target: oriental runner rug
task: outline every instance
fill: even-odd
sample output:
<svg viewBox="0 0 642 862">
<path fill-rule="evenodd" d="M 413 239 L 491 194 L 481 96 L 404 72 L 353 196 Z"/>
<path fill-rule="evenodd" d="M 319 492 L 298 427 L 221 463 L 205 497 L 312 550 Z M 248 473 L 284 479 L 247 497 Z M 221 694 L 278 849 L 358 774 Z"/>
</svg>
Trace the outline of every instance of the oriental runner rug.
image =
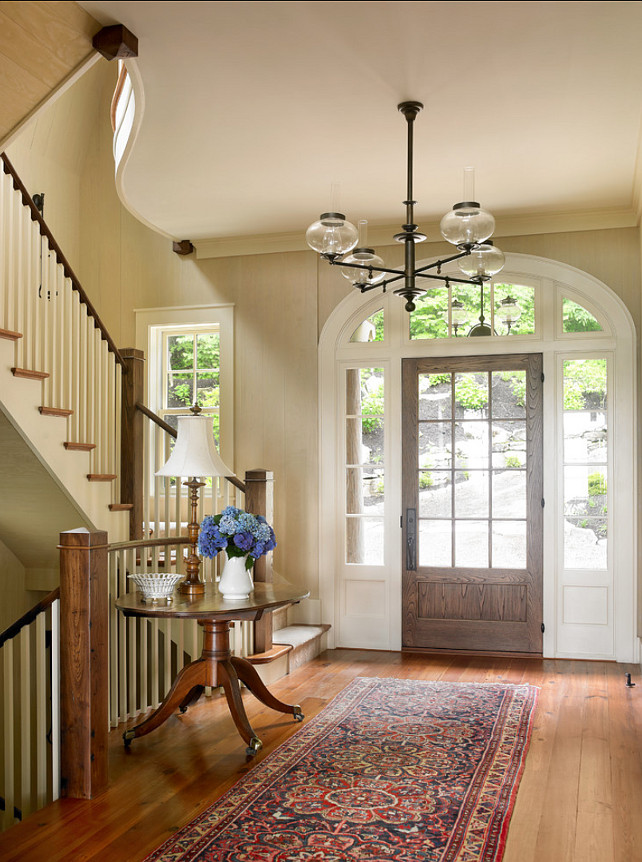
<svg viewBox="0 0 642 862">
<path fill-rule="evenodd" d="M 528 685 L 478 684 L 367 678 L 357 678 L 316 717 L 267 757 L 214 804 L 147 857 L 146 862 L 215 862 L 337 862 L 341 860 L 375 860 L 379 862 L 498 862 L 503 855 L 508 826 L 530 738 L 538 689 Z"/>
</svg>

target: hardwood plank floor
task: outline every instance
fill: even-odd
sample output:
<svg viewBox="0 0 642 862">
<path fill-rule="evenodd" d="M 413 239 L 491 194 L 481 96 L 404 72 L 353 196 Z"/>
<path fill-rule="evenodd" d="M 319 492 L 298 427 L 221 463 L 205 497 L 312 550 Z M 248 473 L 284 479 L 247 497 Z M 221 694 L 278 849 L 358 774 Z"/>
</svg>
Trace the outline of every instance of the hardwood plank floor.
<svg viewBox="0 0 642 862">
<path fill-rule="evenodd" d="M 330 650 L 271 687 L 280 699 L 301 705 L 308 719 L 316 714 L 356 676 L 370 676 L 488 682 L 528 682 L 541 687 L 532 740 L 510 828 L 504 862 L 642 862 L 642 688 L 637 667 L 598 662 L 435 656 L 350 650 Z M 110 734 L 110 790 L 92 801 L 60 800 L 0 836 L 0 858 L 5 862 L 44 862 L 92 860 L 103 862 L 136 862 L 210 804 L 300 726 L 289 718 L 261 706 L 247 691 L 243 698 L 251 721 L 265 745 L 253 762 L 247 760 L 223 698 L 216 695 L 180 716 L 173 716 L 163 727 L 124 750 L 121 738 L 122 727 Z M 624 672 L 630 671 L 638 686 L 626 689 Z"/>
</svg>

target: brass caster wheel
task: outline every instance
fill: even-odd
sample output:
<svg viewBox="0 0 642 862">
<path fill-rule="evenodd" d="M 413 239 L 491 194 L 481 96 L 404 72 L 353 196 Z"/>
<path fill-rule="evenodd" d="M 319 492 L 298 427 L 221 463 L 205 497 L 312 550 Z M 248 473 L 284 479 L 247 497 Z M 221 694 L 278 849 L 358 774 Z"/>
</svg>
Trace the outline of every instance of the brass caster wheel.
<svg viewBox="0 0 642 862">
<path fill-rule="evenodd" d="M 257 737 L 252 737 L 246 750 L 247 757 L 253 757 L 262 747 L 262 741 Z"/>
<path fill-rule="evenodd" d="M 180 706 L 179 709 L 180 714 L 184 714 L 187 712 L 188 708 L 187 706 Z"/>
<path fill-rule="evenodd" d="M 122 734 L 125 747 L 127 748 L 130 746 L 131 742 L 135 737 L 135 731 L 132 729 L 126 731 Z"/>
<path fill-rule="evenodd" d="M 300 706 L 294 704 L 293 709 L 293 714 L 294 720 L 298 722 L 302 722 L 305 717 L 301 710 Z"/>
</svg>

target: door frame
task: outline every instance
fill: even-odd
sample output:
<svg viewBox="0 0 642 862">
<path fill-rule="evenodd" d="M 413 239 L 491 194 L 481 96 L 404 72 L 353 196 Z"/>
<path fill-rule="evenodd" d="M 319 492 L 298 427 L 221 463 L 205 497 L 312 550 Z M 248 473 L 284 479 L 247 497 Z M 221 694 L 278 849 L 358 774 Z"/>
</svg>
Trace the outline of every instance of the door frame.
<svg viewBox="0 0 642 862">
<path fill-rule="evenodd" d="M 367 643 L 346 640 L 339 611 L 345 587 L 341 570 L 342 535 L 337 506 L 342 494 L 341 435 L 339 420 L 344 367 L 374 366 L 388 369 L 386 434 L 393 440 L 401 440 L 401 358 L 430 354 L 460 356 L 482 353 L 542 352 L 547 382 L 544 395 L 544 493 L 547 503 L 544 513 L 544 657 L 607 658 L 630 662 L 639 660 L 639 641 L 636 635 L 637 579 L 637 471 L 630 468 L 636 464 L 636 348 L 634 323 L 624 303 L 607 285 L 587 273 L 556 261 L 520 254 L 507 254 L 503 281 L 537 285 L 537 335 L 484 339 L 459 338 L 411 341 L 404 335 L 407 316 L 397 296 L 350 293 L 328 316 L 319 339 L 319 593 L 322 621 L 332 624 L 328 644 L 395 650 L 401 649 L 401 532 L 398 528 L 401 509 L 400 480 L 387 489 L 390 557 L 379 573 L 386 604 L 383 615 L 372 623 L 379 640 Z M 576 649 L 564 641 L 564 632 L 570 630 L 563 613 L 563 584 L 559 560 L 560 530 L 556 516 L 559 501 L 558 468 L 554 457 L 560 440 L 558 370 L 563 358 L 595 352 L 608 353 L 612 360 L 612 401 L 614 420 L 610 429 L 617 442 L 613 483 L 618 485 L 617 518 L 611 513 L 614 576 L 612 598 L 614 621 L 613 647 L 609 654 Z M 604 332 L 564 334 L 562 326 L 562 294 L 582 304 L 603 322 Z M 381 342 L 350 344 L 350 335 L 363 319 L 383 306 L 387 315 L 386 339 Z M 400 446 L 391 452 L 386 465 L 390 476 L 401 476 Z M 361 619 L 361 631 L 368 629 L 368 619 Z"/>
</svg>

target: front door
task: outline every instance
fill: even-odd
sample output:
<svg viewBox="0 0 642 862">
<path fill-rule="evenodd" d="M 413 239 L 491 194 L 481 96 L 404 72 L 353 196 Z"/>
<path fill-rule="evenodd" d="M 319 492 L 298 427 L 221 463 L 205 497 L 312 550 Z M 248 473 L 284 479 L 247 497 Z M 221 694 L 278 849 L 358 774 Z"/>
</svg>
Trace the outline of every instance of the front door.
<svg viewBox="0 0 642 862">
<path fill-rule="evenodd" d="M 542 654 L 542 358 L 540 354 L 403 360 L 403 527 L 404 531 L 402 637 L 404 648 Z"/>
</svg>

